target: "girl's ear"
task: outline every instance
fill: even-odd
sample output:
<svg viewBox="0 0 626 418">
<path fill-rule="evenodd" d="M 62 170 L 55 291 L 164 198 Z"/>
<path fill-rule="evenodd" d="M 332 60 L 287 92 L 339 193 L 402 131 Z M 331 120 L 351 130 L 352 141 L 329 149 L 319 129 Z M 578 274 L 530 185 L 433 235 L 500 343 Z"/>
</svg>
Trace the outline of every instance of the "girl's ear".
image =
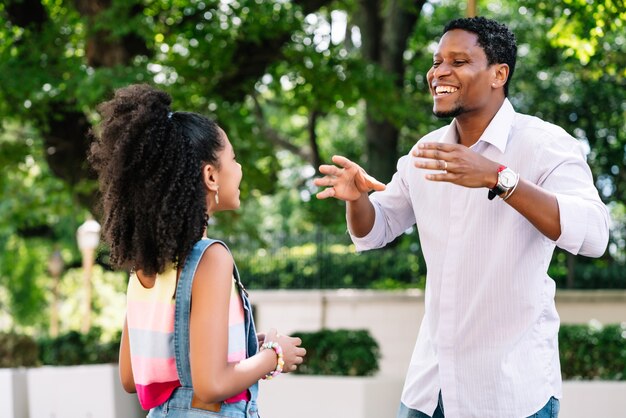
<svg viewBox="0 0 626 418">
<path fill-rule="evenodd" d="M 218 176 L 218 172 L 214 165 L 210 164 L 206 164 L 202 169 L 203 182 L 207 191 L 211 191 L 216 192 L 219 187 L 217 183 Z"/>
</svg>

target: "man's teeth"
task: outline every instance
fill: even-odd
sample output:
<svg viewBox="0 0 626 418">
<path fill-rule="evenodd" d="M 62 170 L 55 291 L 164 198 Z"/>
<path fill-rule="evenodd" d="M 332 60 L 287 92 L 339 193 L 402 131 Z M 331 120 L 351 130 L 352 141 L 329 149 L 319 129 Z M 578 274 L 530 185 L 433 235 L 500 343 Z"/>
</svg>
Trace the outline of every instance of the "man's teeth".
<svg viewBox="0 0 626 418">
<path fill-rule="evenodd" d="M 435 88 L 435 93 L 438 94 L 447 94 L 456 92 L 458 89 L 458 88 L 450 86 L 438 86 L 436 87 Z"/>
</svg>

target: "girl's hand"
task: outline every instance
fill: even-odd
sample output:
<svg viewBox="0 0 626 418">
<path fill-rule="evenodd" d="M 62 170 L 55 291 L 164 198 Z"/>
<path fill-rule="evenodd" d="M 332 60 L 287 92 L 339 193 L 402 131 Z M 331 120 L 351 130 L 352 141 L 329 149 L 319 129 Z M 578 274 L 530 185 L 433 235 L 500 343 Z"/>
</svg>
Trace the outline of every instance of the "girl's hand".
<svg viewBox="0 0 626 418">
<path fill-rule="evenodd" d="M 295 371 L 298 365 L 302 363 L 303 359 L 306 354 L 306 350 L 299 346 L 302 342 L 300 338 L 283 335 L 278 334 L 275 329 L 271 329 L 264 337 L 263 342 L 276 342 L 281 346 L 283 353 L 284 366 L 283 367 L 283 373 L 287 373 Z"/>
<path fill-rule="evenodd" d="M 283 350 L 283 361 L 284 359 L 283 373 L 287 373 L 295 371 L 299 365 L 303 362 L 304 357 L 306 354 L 306 350 L 299 345 L 303 342 L 299 337 L 292 337 L 284 335 L 277 335 L 277 340 L 276 340 Z"/>
</svg>

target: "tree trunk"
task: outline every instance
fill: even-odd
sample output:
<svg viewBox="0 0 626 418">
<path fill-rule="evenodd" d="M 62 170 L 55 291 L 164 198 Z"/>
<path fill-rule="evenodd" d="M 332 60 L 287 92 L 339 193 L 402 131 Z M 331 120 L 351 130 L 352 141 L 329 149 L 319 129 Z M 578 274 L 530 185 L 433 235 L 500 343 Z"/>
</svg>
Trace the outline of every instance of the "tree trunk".
<svg viewBox="0 0 626 418">
<path fill-rule="evenodd" d="M 567 255 L 567 272 L 566 287 L 569 289 L 573 289 L 575 286 L 575 276 L 576 256 L 568 252 Z"/>
<path fill-rule="evenodd" d="M 361 0 L 360 24 L 363 47 L 363 53 L 366 60 L 381 68 L 393 77 L 396 88 L 401 91 L 403 86 L 405 69 L 403 55 L 406 48 L 408 39 L 414 28 L 425 0 L 408 2 L 400 0 L 393 0 L 386 2 L 379 0 Z M 381 119 L 375 105 L 366 103 L 366 125 L 365 129 L 366 143 L 366 164 L 368 172 L 381 181 L 386 182 L 390 180 L 395 170 L 399 152 L 398 147 L 399 129 L 389 120 Z"/>
<path fill-rule="evenodd" d="M 311 148 L 311 161 L 315 169 L 318 170 L 320 165 L 322 164 L 322 160 L 320 155 L 319 148 L 317 142 L 317 135 L 316 131 L 317 121 L 322 113 L 316 110 L 312 110 L 309 116 L 307 128 L 310 148 Z"/>
</svg>

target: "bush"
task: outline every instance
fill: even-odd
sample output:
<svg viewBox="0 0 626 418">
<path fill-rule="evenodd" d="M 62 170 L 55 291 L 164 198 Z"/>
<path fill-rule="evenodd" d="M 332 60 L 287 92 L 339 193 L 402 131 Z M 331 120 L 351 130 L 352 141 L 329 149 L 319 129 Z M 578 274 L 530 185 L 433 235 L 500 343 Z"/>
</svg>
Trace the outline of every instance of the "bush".
<svg viewBox="0 0 626 418">
<path fill-rule="evenodd" d="M 594 259 L 581 256 L 577 256 L 573 259 L 573 289 L 626 289 L 626 266 L 623 262 L 601 258 L 602 259 Z M 558 288 L 568 288 L 568 271 L 572 266 L 568 264 L 572 256 L 568 254 L 563 250 L 557 249 L 555 252 L 549 267 L 548 273 L 555 281 Z"/>
<path fill-rule="evenodd" d="M 44 338 L 39 340 L 40 354 L 40 360 L 45 365 L 56 365 L 61 366 L 87 364 L 94 364 L 117 363 L 120 341 L 119 337 L 107 342 L 101 341 L 101 334 L 100 330 L 96 328 L 91 330 L 88 334 L 83 334 L 76 331 L 71 331 L 54 338 Z"/>
<path fill-rule="evenodd" d="M 0 368 L 30 367 L 38 365 L 38 347 L 36 341 L 31 337 L 14 333 L 0 333 Z"/>
<path fill-rule="evenodd" d="M 559 334 L 559 343 L 561 366 L 563 379 L 583 379 L 588 380 L 592 379 L 605 380 L 626 380 L 626 324 L 614 324 L 602 327 L 585 325 L 562 325 Z"/>
<path fill-rule="evenodd" d="M 321 249 L 313 243 L 306 246 L 284 248 L 278 251 L 235 252 L 235 257 L 239 271 L 246 285 L 251 289 L 324 289 L 347 288 L 375 288 L 380 289 L 418 287 L 424 288 L 425 276 L 419 254 L 403 249 L 384 249 L 355 253 L 352 246 L 335 245 L 329 248 Z"/>
<path fill-rule="evenodd" d="M 370 376 L 374 374 L 379 369 L 378 362 L 380 357 L 379 346 L 367 330 L 322 330 L 315 332 L 296 332 L 292 335 L 302 338 L 302 346 L 306 348 L 307 352 L 304 362 L 300 365 L 295 373 L 299 374 L 316 375 Z"/>
</svg>

